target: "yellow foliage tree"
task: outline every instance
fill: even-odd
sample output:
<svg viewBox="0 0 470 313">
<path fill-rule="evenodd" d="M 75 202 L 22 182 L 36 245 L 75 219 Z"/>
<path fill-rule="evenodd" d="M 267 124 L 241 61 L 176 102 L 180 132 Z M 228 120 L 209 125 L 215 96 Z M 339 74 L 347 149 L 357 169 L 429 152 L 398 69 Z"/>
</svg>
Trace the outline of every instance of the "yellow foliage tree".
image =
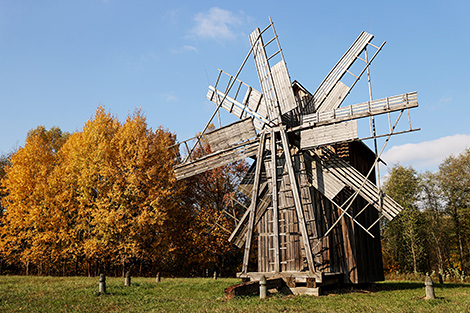
<svg viewBox="0 0 470 313">
<path fill-rule="evenodd" d="M 57 153 L 68 135 L 63 133 L 57 128 L 47 130 L 41 126 L 29 133 L 24 147 L 19 149 L 10 159 L 10 163 L 5 170 L 5 178 L 2 182 L 2 186 L 7 191 L 7 195 L 1 200 L 6 209 L 2 217 L 0 232 L 0 250 L 10 263 L 21 262 L 26 268 L 28 273 L 30 263 L 36 264 L 40 272 L 49 269 L 49 264 L 56 264 L 62 257 L 61 241 L 58 235 L 63 224 L 62 212 L 52 205 L 53 194 L 50 193 L 50 177 L 57 164 Z"/>
<path fill-rule="evenodd" d="M 166 212 L 171 209 L 170 197 L 175 187 L 175 181 L 172 171 L 174 157 L 166 147 L 174 143 L 174 135 L 160 128 L 155 131 L 147 127 L 145 116 L 138 110 L 122 124 L 100 107 L 94 117 L 86 123 L 83 131 L 72 135 L 69 141 L 63 146 L 61 167 L 57 171 L 57 181 L 61 181 L 59 198 L 62 207 L 67 207 L 69 212 L 71 254 L 81 262 L 84 257 L 90 266 L 95 262 L 97 267 L 103 267 L 106 263 L 127 265 L 136 263 L 136 260 L 151 259 L 162 244 L 162 228 L 166 220 Z"/>
</svg>

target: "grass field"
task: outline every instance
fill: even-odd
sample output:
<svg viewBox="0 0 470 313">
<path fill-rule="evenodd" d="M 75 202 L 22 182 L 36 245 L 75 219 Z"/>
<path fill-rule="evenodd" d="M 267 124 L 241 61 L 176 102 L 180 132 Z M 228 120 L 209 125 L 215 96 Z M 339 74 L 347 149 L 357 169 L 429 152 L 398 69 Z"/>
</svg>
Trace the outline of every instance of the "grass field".
<svg viewBox="0 0 470 313">
<path fill-rule="evenodd" d="M 435 287 L 436 300 L 424 300 L 424 286 L 423 282 L 389 281 L 379 283 L 371 290 L 355 290 L 345 289 L 327 294 L 320 297 L 273 295 L 267 299 L 262 300 L 254 296 L 225 300 L 223 294 L 224 288 L 239 282 L 239 279 L 167 278 L 158 283 L 153 278 L 132 278 L 132 286 L 124 287 L 124 278 L 107 278 L 107 295 L 98 294 L 98 278 L 76 277 L 0 276 L 0 312 L 208 312 L 358 312 L 470 312 L 470 284 L 446 284 L 442 287 Z"/>
</svg>

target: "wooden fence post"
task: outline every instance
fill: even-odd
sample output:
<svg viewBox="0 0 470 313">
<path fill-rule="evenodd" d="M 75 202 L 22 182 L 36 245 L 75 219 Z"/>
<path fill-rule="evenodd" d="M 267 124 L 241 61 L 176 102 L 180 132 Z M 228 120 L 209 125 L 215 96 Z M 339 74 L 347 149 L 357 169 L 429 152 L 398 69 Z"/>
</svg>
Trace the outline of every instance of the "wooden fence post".
<svg viewBox="0 0 470 313">
<path fill-rule="evenodd" d="M 106 294 L 106 278 L 104 274 L 102 272 L 99 277 L 99 293 L 102 294 Z"/>
<path fill-rule="evenodd" d="M 131 280 L 130 271 L 127 271 L 125 275 L 125 280 L 124 285 L 126 286 L 130 286 L 131 284 Z"/>
<path fill-rule="evenodd" d="M 160 276 L 160 272 L 157 272 L 156 281 L 156 282 L 160 282 L 161 280 Z"/>
<path fill-rule="evenodd" d="M 216 280 L 217 278 L 217 273 L 215 270 L 213 274 L 213 279 Z"/>
<path fill-rule="evenodd" d="M 425 282 L 425 293 L 426 299 L 435 299 L 435 296 L 433 284 L 431 277 L 428 275 L 426 275 Z"/>
<path fill-rule="evenodd" d="M 261 278 L 259 283 L 260 299 L 265 299 L 266 297 L 267 292 L 267 288 L 266 283 L 267 285 L 266 277 L 263 275 Z"/>
</svg>

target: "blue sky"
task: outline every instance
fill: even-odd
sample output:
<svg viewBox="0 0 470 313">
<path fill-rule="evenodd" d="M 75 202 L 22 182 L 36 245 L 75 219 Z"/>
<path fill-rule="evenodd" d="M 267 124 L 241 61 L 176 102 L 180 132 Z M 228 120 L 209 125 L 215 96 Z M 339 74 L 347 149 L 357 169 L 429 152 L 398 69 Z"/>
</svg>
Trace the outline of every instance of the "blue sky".
<svg viewBox="0 0 470 313">
<path fill-rule="evenodd" d="M 445 156 L 458 153 L 470 145 L 470 107 L 469 60 L 470 40 L 469 1 L 270 1 L 266 4 L 250 1 L 121 1 L 114 0 L 54 1 L 12 1 L 2 0 L 0 6 L 0 153 L 7 153 L 24 144 L 27 132 L 39 125 L 60 127 L 64 131 L 79 131 L 101 104 L 123 122 L 128 114 L 140 107 L 146 115 L 150 127 L 162 126 L 177 134 L 179 141 L 189 138 L 202 129 L 215 106 L 205 98 L 208 86 L 216 81 L 219 67 L 234 75 L 249 49 L 248 34 L 256 27 L 264 28 L 272 17 L 282 46 L 292 80 L 297 80 L 312 92 L 363 29 L 375 35 L 375 45 L 387 42 L 371 66 L 373 95 L 375 99 L 418 90 L 420 107 L 411 111 L 413 127 L 421 127 L 421 131 L 392 137 L 383 156 L 386 162 L 413 165 L 417 170 L 435 169 Z M 348 105 L 369 100 L 366 81 L 362 79 L 342 105 Z M 260 90 L 251 58 L 239 78 Z"/>
</svg>

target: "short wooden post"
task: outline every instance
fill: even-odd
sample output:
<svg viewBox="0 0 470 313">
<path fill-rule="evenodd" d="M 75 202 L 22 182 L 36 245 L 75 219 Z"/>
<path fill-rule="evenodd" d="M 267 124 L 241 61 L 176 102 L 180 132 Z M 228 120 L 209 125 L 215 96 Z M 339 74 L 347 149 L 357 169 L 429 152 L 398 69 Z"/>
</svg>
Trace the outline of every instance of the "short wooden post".
<svg viewBox="0 0 470 313">
<path fill-rule="evenodd" d="M 106 294 L 106 278 L 104 274 L 100 274 L 99 279 L 99 293 L 102 294 Z"/>
<path fill-rule="evenodd" d="M 206 275 L 205 273 L 206 277 L 205 275 L 206 278 L 209 277 L 209 269 L 206 269 Z"/>
<path fill-rule="evenodd" d="M 127 271 L 125 274 L 125 278 L 124 285 L 126 286 L 130 286 L 131 284 L 131 280 L 130 271 Z"/>
<path fill-rule="evenodd" d="M 217 273 L 215 270 L 213 274 L 213 279 L 216 280 L 217 278 Z"/>
<path fill-rule="evenodd" d="M 260 295 L 260 299 L 265 299 L 267 294 L 267 288 L 266 283 L 267 285 L 266 277 L 263 275 L 260 280 L 259 285 Z"/>
<path fill-rule="evenodd" d="M 161 280 L 160 276 L 160 272 L 157 272 L 156 281 L 156 282 L 160 282 Z"/>
<path fill-rule="evenodd" d="M 426 299 L 435 299 L 435 296 L 433 284 L 431 277 L 428 275 L 426 275 L 425 282 L 425 293 Z"/>
</svg>

